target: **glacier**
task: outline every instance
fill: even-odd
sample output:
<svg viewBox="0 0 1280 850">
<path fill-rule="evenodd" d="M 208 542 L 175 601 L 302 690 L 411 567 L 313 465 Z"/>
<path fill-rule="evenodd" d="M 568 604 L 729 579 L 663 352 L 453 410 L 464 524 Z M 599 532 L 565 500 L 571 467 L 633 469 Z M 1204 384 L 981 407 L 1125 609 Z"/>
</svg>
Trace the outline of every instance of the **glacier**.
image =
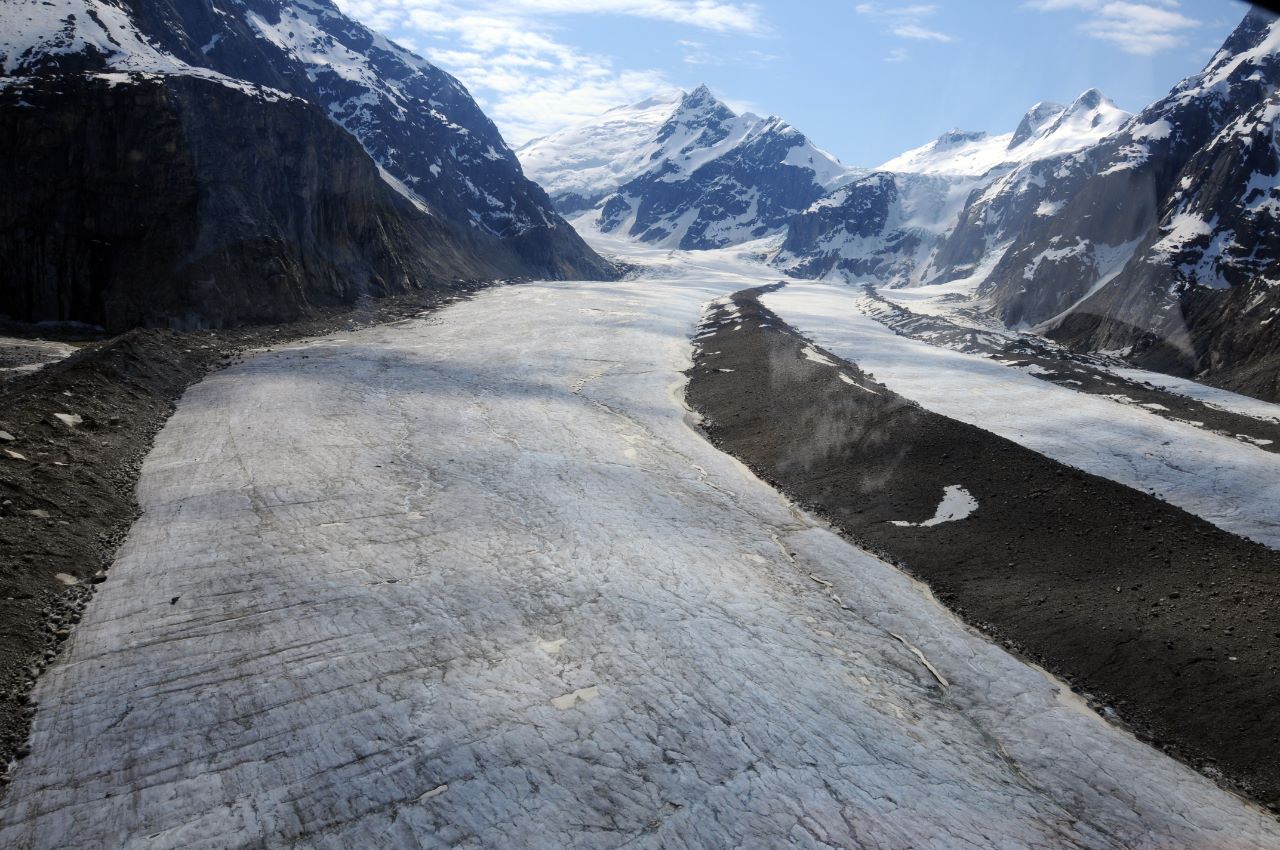
<svg viewBox="0 0 1280 850">
<path fill-rule="evenodd" d="M 778 277 L 752 258 L 757 248 L 689 254 L 595 239 L 596 247 L 646 266 L 636 279 L 611 283 L 533 283 L 497 288 L 420 318 L 262 351 L 191 389 L 147 457 L 138 491 L 143 513 L 64 653 L 39 683 L 31 749 L 0 808 L 0 844 L 22 848 L 423 847 L 699 847 L 1058 848 L 1277 847 L 1280 824 L 1092 712 L 1062 684 L 968 629 L 904 573 L 849 544 L 704 441 L 681 397 L 694 334 L 707 304 Z"/>
</svg>

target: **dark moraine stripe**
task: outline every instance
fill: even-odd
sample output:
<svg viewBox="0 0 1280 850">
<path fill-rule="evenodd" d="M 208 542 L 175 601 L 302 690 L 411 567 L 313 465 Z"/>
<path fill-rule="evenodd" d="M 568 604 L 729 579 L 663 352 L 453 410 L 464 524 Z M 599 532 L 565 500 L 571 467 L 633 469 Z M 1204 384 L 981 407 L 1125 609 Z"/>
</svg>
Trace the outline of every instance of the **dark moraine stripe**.
<svg viewBox="0 0 1280 850">
<path fill-rule="evenodd" d="M 1274 810 L 1280 804 L 1280 571 L 1280 553 L 1226 532 L 1152 496 L 1070 467 L 986 431 L 924 409 L 870 379 L 856 365 L 813 346 L 757 300 L 768 287 L 740 292 L 710 312 L 699 334 L 687 392 L 689 403 L 703 415 L 706 436 L 800 504 L 826 519 L 858 544 L 887 558 L 930 585 L 941 599 L 968 621 L 1069 681 L 1106 714 L 1119 717 L 1145 739 L 1214 775 L 1221 775 Z M 894 525 L 894 521 L 920 523 L 933 517 L 947 487 L 963 486 L 979 505 L 969 517 L 928 527 Z"/>
</svg>

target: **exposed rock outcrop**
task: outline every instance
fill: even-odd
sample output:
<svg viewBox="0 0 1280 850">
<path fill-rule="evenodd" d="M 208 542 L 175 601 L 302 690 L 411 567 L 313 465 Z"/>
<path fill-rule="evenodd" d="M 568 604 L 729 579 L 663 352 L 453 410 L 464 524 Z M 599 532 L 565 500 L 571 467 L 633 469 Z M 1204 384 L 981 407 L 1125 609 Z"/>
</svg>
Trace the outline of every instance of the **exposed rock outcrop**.
<svg viewBox="0 0 1280 850">
<path fill-rule="evenodd" d="M 0 312 L 24 321 L 75 320 L 119 330 L 135 325 L 217 326 L 239 321 L 282 321 L 299 317 L 312 305 L 326 305 L 470 278 L 520 273 L 521 265 L 512 255 L 464 241 L 458 232 L 391 191 L 358 144 L 306 101 L 282 99 L 272 102 L 194 76 L 141 80 L 124 86 L 78 75 L 9 86 L 0 92 L 0 266 Z"/>
</svg>

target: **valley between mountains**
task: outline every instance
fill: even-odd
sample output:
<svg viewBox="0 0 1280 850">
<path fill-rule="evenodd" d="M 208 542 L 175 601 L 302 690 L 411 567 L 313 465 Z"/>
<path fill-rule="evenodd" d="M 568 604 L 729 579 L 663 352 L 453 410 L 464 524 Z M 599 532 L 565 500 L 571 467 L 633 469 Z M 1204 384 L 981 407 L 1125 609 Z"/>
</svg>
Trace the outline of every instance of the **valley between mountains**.
<svg viewBox="0 0 1280 850">
<path fill-rule="evenodd" d="M 420 318 L 288 344 L 212 375 L 187 393 L 144 464 L 138 492 L 143 512 L 59 660 L 38 683 L 30 755 L 17 765 L 0 814 L 0 839 L 13 847 L 704 846 L 1047 847 L 1277 847 L 1280 829 L 1269 815 L 1093 712 L 1062 683 L 961 623 L 916 582 L 780 495 L 705 439 L 683 393 L 693 363 L 690 338 L 747 337 L 752 316 L 724 314 L 734 294 L 778 280 L 745 252 L 674 253 L 601 238 L 596 245 L 645 268 L 623 283 L 534 283 L 493 289 Z M 1201 492 L 1179 491 L 1187 511 L 1166 507 L 1156 521 L 1233 540 L 1242 569 L 1275 565 L 1267 525 L 1230 491 L 1237 477 L 1280 460 L 1258 448 L 1139 412 L 1134 421 L 1171 441 L 1216 440 L 1242 463 L 1206 479 L 1193 454 L 1184 461 Z M 885 518 L 920 524 L 916 539 L 981 520 L 992 508 L 979 481 L 942 460 L 936 478 L 978 496 L 929 520 L 944 488 L 895 496 Z M 767 367 L 773 381 L 805 368 L 840 369 L 821 351 L 805 346 Z M 886 392 L 899 380 L 877 364 L 879 381 L 855 371 L 836 383 L 851 398 Z M 1108 421 L 1076 420 L 1083 453 L 1106 451 Z M 1030 441 L 1059 427 L 1053 406 L 1019 424 Z M 1256 576 L 1259 597 L 1274 593 L 1271 568 Z M 806 323 L 780 289 L 776 309 Z M 1011 387 L 1036 379 L 999 365 Z M 1038 381 L 1041 391 L 1071 398 L 1075 392 Z M 1132 462 L 1160 465 L 1135 445 Z"/>
<path fill-rule="evenodd" d="M 461 81 L 322 0 L 11 0 L 0 7 L 0 325 L 0 475 L 0 846 L 19 848 L 766 848 L 1280 850 L 1280 138 L 1280 18 L 1253 9 L 1199 70 L 1132 113 L 1091 87 L 1066 103 L 1036 102 L 1007 133 L 953 130 L 872 168 L 843 164 L 783 118 L 734 110 L 707 87 L 662 93 L 512 148 Z"/>
</svg>

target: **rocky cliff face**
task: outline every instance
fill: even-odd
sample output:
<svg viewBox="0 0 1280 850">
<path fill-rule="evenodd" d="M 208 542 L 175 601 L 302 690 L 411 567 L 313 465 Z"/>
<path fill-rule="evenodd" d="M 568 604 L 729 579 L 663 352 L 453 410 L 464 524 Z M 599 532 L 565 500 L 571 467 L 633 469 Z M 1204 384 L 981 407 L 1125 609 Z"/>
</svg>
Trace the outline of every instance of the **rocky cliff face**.
<svg viewBox="0 0 1280 850">
<path fill-rule="evenodd" d="M 1215 382 L 1268 398 L 1280 398 L 1280 331 L 1274 324 L 1280 310 L 1280 147 L 1277 143 L 1277 119 L 1280 115 L 1280 93 L 1274 93 L 1224 127 L 1183 166 L 1171 191 L 1162 198 L 1153 222 L 1138 240 L 1131 260 L 1116 276 L 1047 328 L 1051 336 L 1075 346 L 1126 350 L 1134 361 L 1165 371 L 1212 378 Z"/>
<path fill-rule="evenodd" d="M 0 239 L 7 262 L 0 274 L 0 311 L 22 320 L 79 320 L 119 329 L 137 323 L 182 326 L 290 318 L 317 304 L 491 276 L 608 277 L 613 272 L 553 210 L 544 193 L 522 175 L 513 154 L 457 81 L 318 2 L 162 0 L 154 4 L 120 0 L 17 0 L 0 8 Z"/>
<path fill-rule="evenodd" d="M 1012 324 L 1038 325 L 1051 336 L 1080 348 L 1122 351 L 1142 365 L 1204 379 L 1269 398 L 1280 397 L 1274 366 L 1280 362 L 1280 340 L 1271 325 L 1277 306 L 1277 177 L 1280 152 L 1276 145 L 1277 92 L 1280 87 L 1280 31 L 1271 13 L 1251 12 L 1206 67 L 1098 144 L 1055 164 L 1024 202 L 1013 203 L 1007 194 L 990 199 L 1005 222 L 1012 223 L 1008 248 L 981 290 L 1001 318 Z M 1033 203 L 1046 214 L 1027 215 Z"/>
<path fill-rule="evenodd" d="M 459 80 L 342 14 L 329 0 L 161 0 L 147 3 L 132 0 L 140 30 L 182 61 L 287 92 L 322 106 L 333 120 L 356 138 L 393 183 L 447 221 L 498 237 L 528 264 L 530 274 L 552 277 L 600 277 L 609 271 L 554 210 L 545 192 L 523 174 L 519 161 Z"/>
<path fill-rule="evenodd" d="M 307 102 L 281 99 L 270 104 L 212 81 L 182 77 L 115 85 L 108 81 L 74 76 L 7 86 L 0 94 L 0 277 L 0 312 L 22 320 L 77 320 L 119 330 L 135 325 L 218 326 L 237 321 L 279 321 L 297 318 L 313 305 L 330 305 L 454 281 L 518 273 L 521 265 L 509 254 L 484 250 L 388 189 L 358 144 Z"/>
</svg>

